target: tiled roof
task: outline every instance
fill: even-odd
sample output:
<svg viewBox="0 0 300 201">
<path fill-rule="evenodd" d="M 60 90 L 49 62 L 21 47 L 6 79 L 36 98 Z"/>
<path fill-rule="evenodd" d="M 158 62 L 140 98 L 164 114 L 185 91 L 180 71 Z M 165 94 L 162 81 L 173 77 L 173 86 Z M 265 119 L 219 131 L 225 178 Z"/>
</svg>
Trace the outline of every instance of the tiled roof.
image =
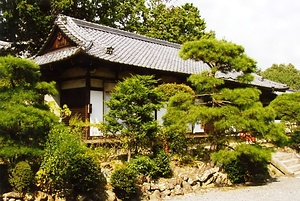
<svg viewBox="0 0 300 201">
<path fill-rule="evenodd" d="M 180 48 L 179 44 L 172 43 L 147 37 L 140 35 L 123 31 L 105 26 L 80 20 L 70 17 L 62 15 L 59 15 L 56 21 L 56 25 L 64 32 L 68 38 L 75 42 L 78 48 L 79 48 L 87 54 L 91 56 L 113 62 L 154 69 L 158 70 L 175 72 L 189 74 L 194 74 L 211 69 L 204 63 L 191 60 L 184 60 L 179 57 L 178 53 Z M 65 59 L 76 53 L 73 48 L 67 48 L 51 52 L 44 55 L 38 55 L 34 60 L 37 64 L 41 65 Z M 112 54 L 107 53 L 107 48 L 112 48 Z"/>
<path fill-rule="evenodd" d="M 251 85 L 268 88 L 272 88 L 275 91 L 286 90 L 290 87 L 287 85 L 276 82 L 263 78 L 263 77 L 253 73 L 252 74 L 254 78 L 252 82 L 251 80 Z M 232 72 L 225 74 L 226 73 L 217 72 L 216 77 L 226 80 L 236 82 L 238 82 L 237 77 L 242 74 L 237 72 Z"/>
<path fill-rule="evenodd" d="M 34 60 L 37 64 L 42 65 L 66 59 L 76 54 L 81 51 L 91 56 L 96 58 L 118 63 L 164 71 L 174 72 L 186 74 L 197 74 L 210 69 L 208 65 L 201 61 L 187 60 L 181 59 L 178 54 L 180 49 L 180 45 L 173 43 L 144 36 L 101 25 L 77 19 L 63 15 L 59 15 L 55 22 L 56 26 L 71 40 L 76 44 L 76 47 L 68 47 L 52 51 L 45 54 L 38 53 Z M 264 81 L 255 75 L 255 80 L 250 84 L 280 90 L 289 88 L 285 85 L 265 80 Z M 230 74 L 224 74 L 220 77 L 226 80 L 236 81 L 237 74 L 228 73 Z"/>
</svg>

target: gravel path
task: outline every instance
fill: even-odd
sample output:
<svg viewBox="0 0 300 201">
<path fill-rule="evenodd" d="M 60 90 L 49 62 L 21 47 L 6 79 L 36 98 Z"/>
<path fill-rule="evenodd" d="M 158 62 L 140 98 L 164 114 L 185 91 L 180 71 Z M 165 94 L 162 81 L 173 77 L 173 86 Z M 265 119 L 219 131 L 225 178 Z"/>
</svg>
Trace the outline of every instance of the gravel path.
<svg viewBox="0 0 300 201">
<path fill-rule="evenodd" d="M 203 190 L 199 192 L 171 198 L 166 199 L 168 200 L 177 201 L 197 201 L 195 200 L 204 201 L 300 201 L 300 178 L 293 178 L 281 177 L 265 185 L 260 186 L 238 187 L 232 187 L 209 189 Z"/>
</svg>

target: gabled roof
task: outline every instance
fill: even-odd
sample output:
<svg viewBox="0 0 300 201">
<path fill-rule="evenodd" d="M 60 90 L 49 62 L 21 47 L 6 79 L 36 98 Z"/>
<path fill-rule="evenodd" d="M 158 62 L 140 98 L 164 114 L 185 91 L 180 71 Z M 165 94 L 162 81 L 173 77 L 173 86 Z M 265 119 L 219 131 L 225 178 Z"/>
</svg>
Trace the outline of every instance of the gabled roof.
<svg viewBox="0 0 300 201">
<path fill-rule="evenodd" d="M 42 65 L 64 60 L 79 53 L 84 53 L 98 59 L 145 68 L 187 74 L 197 74 L 210 69 L 208 65 L 201 61 L 188 60 L 184 60 L 179 57 L 178 53 L 181 45 L 144 36 L 101 25 L 63 15 L 59 15 L 56 20 L 54 27 L 46 42 L 40 51 L 35 57 L 34 60 L 37 64 Z M 50 45 L 51 39 L 55 33 L 55 30 L 59 30 L 76 45 L 70 45 L 59 49 L 51 50 L 47 52 L 46 48 Z M 288 86 L 281 84 L 265 80 L 265 81 L 255 75 L 255 80 L 250 84 L 257 86 L 274 89 L 275 91 L 288 89 Z M 229 74 L 220 74 L 219 76 L 223 79 L 237 82 L 237 78 L 238 74 L 234 73 Z"/>
<path fill-rule="evenodd" d="M 56 20 L 56 26 L 71 40 L 76 44 L 76 47 L 70 47 L 59 49 L 55 51 L 49 52 L 44 55 L 41 54 L 45 47 L 40 52 L 34 60 L 37 64 L 41 65 L 58 61 L 63 60 L 81 51 L 93 57 L 113 62 L 154 69 L 189 74 L 199 73 L 210 68 L 202 62 L 196 62 L 192 60 L 183 60 L 177 55 L 180 48 L 179 44 L 172 43 L 147 37 L 97 24 L 88 22 L 63 15 L 59 15 Z"/>
</svg>

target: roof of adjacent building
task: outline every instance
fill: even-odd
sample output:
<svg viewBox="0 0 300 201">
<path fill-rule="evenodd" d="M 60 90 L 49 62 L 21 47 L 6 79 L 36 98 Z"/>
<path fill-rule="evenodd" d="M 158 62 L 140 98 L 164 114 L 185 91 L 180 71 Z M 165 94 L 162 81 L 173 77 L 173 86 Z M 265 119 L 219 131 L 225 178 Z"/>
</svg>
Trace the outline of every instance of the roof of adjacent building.
<svg viewBox="0 0 300 201">
<path fill-rule="evenodd" d="M 187 74 L 197 74 L 210 69 L 208 65 L 201 61 L 195 61 L 190 59 L 184 60 L 179 57 L 179 51 L 181 46 L 178 44 L 152 38 L 128 32 L 113 28 L 63 15 L 58 15 L 52 32 L 49 36 L 47 41 L 51 38 L 56 28 L 60 29 L 64 34 L 68 38 L 76 45 L 67 47 L 44 53 L 45 48 L 47 48 L 47 42 L 43 46 L 39 53 L 35 56 L 34 60 L 37 64 L 42 65 L 64 60 L 79 53 L 84 53 L 98 59 L 145 68 Z M 275 90 L 285 90 L 289 86 L 263 79 L 256 75 L 251 84 L 262 87 L 271 88 Z M 220 78 L 237 82 L 238 73 L 232 73 L 230 74 L 221 74 Z"/>
</svg>

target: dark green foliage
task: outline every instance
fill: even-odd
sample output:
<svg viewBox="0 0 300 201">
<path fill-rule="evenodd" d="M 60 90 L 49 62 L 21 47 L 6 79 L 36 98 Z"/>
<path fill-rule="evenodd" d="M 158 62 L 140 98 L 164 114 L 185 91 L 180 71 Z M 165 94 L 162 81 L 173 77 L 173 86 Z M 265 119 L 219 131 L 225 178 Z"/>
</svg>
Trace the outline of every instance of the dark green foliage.
<svg viewBox="0 0 300 201">
<path fill-rule="evenodd" d="M 234 70 L 238 72 L 242 72 L 246 75 L 255 71 L 256 67 L 256 62 L 252 59 L 247 56 L 244 52 L 244 48 L 241 46 L 225 40 L 218 40 L 214 38 L 210 38 L 208 39 L 202 39 L 198 41 L 194 41 L 186 42 L 182 47 L 180 51 L 180 56 L 184 59 L 192 59 L 198 61 L 200 60 L 208 64 L 211 68 L 213 75 L 218 71 L 225 73 L 231 72 Z M 250 79 L 246 81 L 251 81 Z"/>
<path fill-rule="evenodd" d="M 156 38 L 163 39 L 172 42 L 182 43 L 186 41 L 197 40 L 207 35 L 204 30 L 206 26 L 204 20 L 201 18 L 199 10 L 191 4 L 186 4 L 182 6 L 173 6 L 167 7 L 164 1 L 126 0 L 66 0 L 6 0 L 0 2 L 0 10 L 2 11 L 0 17 L 0 40 L 13 42 L 14 50 L 12 54 L 23 52 L 29 53 L 31 55 L 35 54 L 41 46 L 50 31 L 53 22 L 58 14 L 63 14 L 77 18 L 141 34 Z M 213 37 L 214 33 L 210 33 L 207 37 Z"/>
<path fill-rule="evenodd" d="M 300 89 L 300 72 L 294 65 L 290 64 L 287 65 L 283 64 L 273 64 L 271 67 L 266 69 L 265 71 L 261 72 L 261 76 L 262 76 L 267 79 L 288 85 L 291 89 L 298 90 Z"/>
<path fill-rule="evenodd" d="M 267 165 L 271 159 L 271 151 L 265 148 L 260 147 L 256 145 L 239 144 L 235 150 L 221 150 L 212 154 L 212 160 L 216 163 L 223 166 L 225 171 L 228 175 L 229 179 L 234 183 L 242 183 L 250 181 L 256 183 L 264 182 L 269 176 L 268 169 Z"/>
<path fill-rule="evenodd" d="M 195 95 L 195 93 L 192 88 L 187 85 L 183 84 L 170 83 L 166 83 L 158 86 L 157 89 L 162 95 L 162 99 L 167 102 L 173 96 L 179 93 L 185 93 L 193 95 Z"/>
<path fill-rule="evenodd" d="M 160 136 L 162 140 L 169 148 L 173 153 L 180 153 L 178 154 L 184 153 L 187 147 L 186 138 L 186 133 L 188 130 L 188 123 L 195 122 L 194 115 L 190 112 L 192 107 L 193 107 L 194 95 L 188 93 L 180 92 L 170 97 L 167 107 L 167 113 L 163 117 L 164 122 L 163 123 L 163 127 Z"/>
<path fill-rule="evenodd" d="M 156 166 L 157 171 L 156 175 L 159 177 L 168 177 L 172 176 L 172 170 L 170 164 L 170 156 L 166 153 L 164 151 L 160 151 L 155 157 L 154 159 L 153 159 Z"/>
<path fill-rule="evenodd" d="M 30 187 L 32 187 L 32 186 L 34 182 L 34 175 L 32 170 L 30 166 L 27 162 L 23 161 L 17 163 L 13 169 L 11 169 L 10 174 L 9 182 L 13 189 L 14 190 L 18 192 L 24 193 L 29 191 Z"/>
<path fill-rule="evenodd" d="M 171 6 L 167 7 L 164 3 L 157 3 L 156 5 L 152 3 L 151 9 L 149 9 L 148 15 L 144 19 L 142 29 L 138 29 L 138 33 L 151 37 L 160 39 L 181 44 L 187 41 L 193 41 L 198 40 L 203 37 L 214 37 L 213 33 L 209 34 L 205 33 L 206 26 L 205 22 L 201 17 L 200 12 L 197 7 L 193 6 L 193 4 L 187 3 L 181 6 Z M 151 1 L 154 2 L 159 2 L 157 1 Z"/>
<path fill-rule="evenodd" d="M 0 192 L 1 196 L 2 194 L 11 190 L 11 187 L 8 180 L 9 180 L 9 165 L 7 164 L 0 164 L 0 173 L 1 177 L 0 182 Z"/>
<path fill-rule="evenodd" d="M 151 158 L 147 156 L 139 155 L 132 159 L 128 165 L 128 169 L 129 168 L 134 171 L 138 174 L 141 174 L 146 176 L 155 177 L 157 173 L 158 169 L 157 169 L 155 161 L 151 159 Z"/>
<path fill-rule="evenodd" d="M 54 127 L 49 135 L 46 147 L 43 161 L 37 175 L 38 184 L 40 185 L 41 189 L 47 192 L 62 195 L 68 197 L 75 197 L 79 194 L 88 194 L 100 190 L 104 187 L 105 182 L 100 169 L 100 165 L 91 151 L 85 145 L 81 140 L 81 131 L 76 127 L 72 128 L 68 128 L 64 126 Z"/>
<path fill-rule="evenodd" d="M 296 149 L 297 150 L 299 150 L 300 136 L 299 138 L 300 112 L 300 105 L 299 101 L 300 97 L 300 93 L 299 92 L 296 92 L 292 93 L 287 93 L 278 95 L 270 104 L 270 108 L 271 106 L 276 112 L 276 114 L 277 118 L 281 120 L 281 124 L 278 124 L 277 127 L 281 126 L 285 131 L 289 132 L 290 138 L 289 142 L 289 146 Z"/>
<path fill-rule="evenodd" d="M 67 188 L 73 189 L 75 193 L 82 194 L 87 194 L 92 192 L 99 187 L 105 183 L 105 181 L 103 177 L 102 178 L 101 170 L 95 159 L 92 155 L 85 154 L 79 155 L 81 154 L 78 154 L 74 156 L 70 162 L 69 167 L 68 174 L 72 177 L 68 178 L 70 187 Z"/>
<path fill-rule="evenodd" d="M 130 160 L 130 154 L 133 149 L 136 153 L 139 148 L 151 148 L 158 130 L 158 123 L 155 119 L 154 115 L 154 111 L 161 108 L 161 102 L 160 93 L 155 88 L 158 81 L 153 79 L 153 76 L 147 76 L 135 75 L 124 80 L 124 81 L 117 84 L 112 93 L 111 98 L 107 103 L 110 112 L 105 116 L 106 122 L 106 130 L 107 130 L 113 133 L 120 132 L 124 141 L 124 145 L 129 152 L 128 157 Z"/>
<path fill-rule="evenodd" d="M 298 127 L 293 133 L 292 132 L 289 140 L 288 145 L 288 146 L 295 150 L 299 153 L 300 151 L 300 131 Z"/>
<path fill-rule="evenodd" d="M 154 178 L 164 177 L 168 177 L 172 175 L 172 171 L 170 165 L 170 158 L 168 154 L 163 151 L 160 151 L 153 159 L 148 156 L 139 155 L 134 158 L 129 162 L 128 167 L 139 175 L 140 174 Z"/>
<path fill-rule="evenodd" d="M 245 183 L 245 175 L 247 170 L 246 169 L 247 167 L 245 166 L 248 164 L 244 163 L 243 162 L 243 161 L 239 159 L 241 158 L 237 158 L 237 159 L 232 161 L 226 165 L 224 165 L 224 169 L 225 171 L 228 175 L 229 180 L 233 183 L 237 184 L 241 183 Z"/>
<path fill-rule="evenodd" d="M 299 101 L 300 97 L 300 92 L 295 92 L 293 93 L 287 93 L 278 95 L 270 104 L 270 105 L 276 112 L 277 117 L 283 121 L 283 122 L 290 123 L 291 127 L 289 129 L 293 130 L 293 128 L 297 128 L 298 125 L 300 125 L 300 105 Z M 294 127 L 291 126 L 293 125 Z"/>
<path fill-rule="evenodd" d="M 113 188 L 113 190 L 116 194 L 117 197 L 122 200 L 130 200 L 135 197 L 137 196 L 137 183 L 136 185 L 137 179 L 137 175 L 135 171 L 128 167 L 124 167 L 114 171 L 111 176 L 111 184 Z"/>
<path fill-rule="evenodd" d="M 52 126 L 58 123 L 58 118 L 50 112 L 48 107 L 44 102 L 44 94 L 56 94 L 55 84 L 40 81 L 40 75 L 39 66 L 28 60 L 9 56 L 4 57 L 0 57 L 0 138 L 1 148 L 0 153 L 0 157 L 6 161 L 24 160 L 30 157 L 34 160 L 41 156 L 41 149 L 43 149 L 47 135 Z"/>
</svg>

